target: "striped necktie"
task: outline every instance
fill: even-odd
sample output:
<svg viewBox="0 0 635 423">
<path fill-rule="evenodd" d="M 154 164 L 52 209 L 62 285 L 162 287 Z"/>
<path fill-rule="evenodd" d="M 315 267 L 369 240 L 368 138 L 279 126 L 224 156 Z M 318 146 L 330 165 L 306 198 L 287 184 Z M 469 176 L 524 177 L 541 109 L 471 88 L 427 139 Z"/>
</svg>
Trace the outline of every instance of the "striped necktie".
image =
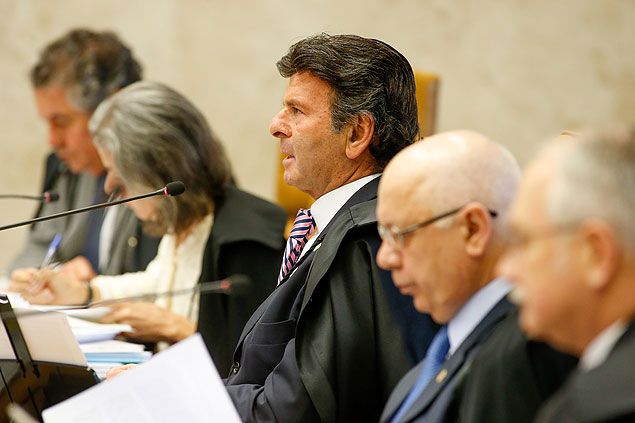
<svg viewBox="0 0 635 423">
<path fill-rule="evenodd" d="M 283 259 L 278 279 L 278 284 L 292 268 L 299 258 L 303 248 L 311 234 L 315 231 L 316 225 L 309 209 L 300 209 L 297 214 L 286 245 Z"/>
</svg>

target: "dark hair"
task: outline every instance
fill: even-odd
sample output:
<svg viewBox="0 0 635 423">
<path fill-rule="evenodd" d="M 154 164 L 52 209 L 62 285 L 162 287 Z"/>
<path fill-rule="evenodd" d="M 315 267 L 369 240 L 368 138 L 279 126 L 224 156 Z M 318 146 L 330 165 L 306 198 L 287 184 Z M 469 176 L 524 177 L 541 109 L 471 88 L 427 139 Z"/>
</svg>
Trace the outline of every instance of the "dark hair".
<svg viewBox="0 0 635 423">
<path fill-rule="evenodd" d="M 69 102 L 79 109 L 87 113 L 92 113 L 100 102 L 115 91 L 141 79 L 142 75 L 142 67 L 132 55 L 131 51 L 113 32 L 96 32 L 84 29 L 76 29 L 47 45 L 41 53 L 37 62 L 30 71 L 32 85 L 36 88 L 41 88 L 53 84 L 59 84 L 67 89 Z"/>
<path fill-rule="evenodd" d="M 333 91 L 331 103 L 331 124 L 334 131 L 339 132 L 344 125 L 351 123 L 359 114 L 371 114 L 374 121 L 374 139 L 369 149 L 381 171 L 388 161 L 401 150 L 418 139 L 419 133 L 415 92 L 415 81 L 412 69 L 406 58 L 389 45 L 381 41 L 353 35 L 331 35 L 323 33 L 302 40 L 291 46 L 288 53 L 277 62 L 277 67 L 281 75 L 287 78 L 297 73 L 309 72 L 329 83 Z"/>
<path fill-rule="evenodd" d="M 89 127 L 96 145 L 112 154 L 117 169 L 126 185 L 146 189 L 157 189 L 172 181 L 179 180 L 185 184 L 186 192 L 179 196 L 162 198 L 157 208 L 157 220 L 145 223 L 145 228 L 150 234 L 161 235 L 169 231 L 180 232 L 208 213 L 215 197 L 223 194 L 230 178 L 230 166 L 222 146 L 210 129 L 204 117 L 191 102 L 174 90 L 162 84 L 149 81 L 140 81 L 123 89 L 101 103 L 94 113 L 89 123 Z"/>
</svg>

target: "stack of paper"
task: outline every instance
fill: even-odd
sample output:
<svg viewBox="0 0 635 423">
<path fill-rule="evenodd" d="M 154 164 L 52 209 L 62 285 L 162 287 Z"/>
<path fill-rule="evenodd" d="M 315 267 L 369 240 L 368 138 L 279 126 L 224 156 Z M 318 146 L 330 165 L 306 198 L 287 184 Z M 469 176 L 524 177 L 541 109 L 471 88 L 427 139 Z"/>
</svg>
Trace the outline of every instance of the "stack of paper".
<svg viewBox="0 0 635 423">
<path fill-rule="evenodd" d="M 141 363 L 149 359 L 152 354 L 150 351 L 144 351 L 144 345 L 115 340 L 113 339 L 118 333 L 125 332 L 134 332 L 133 328 L 129 325 L 113 324 L 100 324 L 72 317 L 67 315 L 68 320 L 71 327 L 76 338 L 80 344 L 80 347 L 85 356 L 89 366 L 95 371 L 100 379 L 105 379 L 107 371 L 111 368 L 122 364 L 137 363 Z"/>
<path fill-rule="evenodd" d="M 131 343 L 117 340 L 110 340 L 100 342 L 80 344 L 80 348 L 84 354 L 88 362 L 113 362 L 136 363 L 146 361 L 151 355 L 151 351 L 144 351 L 144 345 Z"/>
<path fill-rule="evenodd" d="M 113 339 L 118 334 L 122 332 L 134 332 L 133 328 L 129 325 L 125 324 L 100 324 L 67 315 L 69 323 L 77 340 L 80 344 L 85 343 L 109 340 Z"/>
<path fill-rule="evenodd" d="M 89 365 L 97 374 L 100 379 L 105 379 L 107 371 L 112 367 L 123 364 L 136 363 L 141 363 L 146 361 L 151 358 L 152 354 L 150 351 L 144 351 L 144 346 L 140 344 L 136 344 L 117 340 L 109 340 L 105 341 L 80 344 L 80 348 L 84 354 Z"/>
</svg>

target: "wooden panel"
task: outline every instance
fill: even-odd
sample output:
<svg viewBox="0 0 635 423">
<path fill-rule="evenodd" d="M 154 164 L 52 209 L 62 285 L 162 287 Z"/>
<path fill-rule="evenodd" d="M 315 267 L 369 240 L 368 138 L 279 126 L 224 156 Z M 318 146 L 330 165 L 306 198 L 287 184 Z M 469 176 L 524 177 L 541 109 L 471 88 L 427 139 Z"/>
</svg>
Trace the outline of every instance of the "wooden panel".
<svg viewBox="0 0 635 423">
<path fill-rule="evenodd" d="M 431 73 L 415 70 L 416 95 L 418 106 L 418 119 L 420 127 L 420 134 L 422 137 L 432 135 L 435 131 L 437 108 L 437 101 L 440 82 L 438 75 Z"/>
</svg>

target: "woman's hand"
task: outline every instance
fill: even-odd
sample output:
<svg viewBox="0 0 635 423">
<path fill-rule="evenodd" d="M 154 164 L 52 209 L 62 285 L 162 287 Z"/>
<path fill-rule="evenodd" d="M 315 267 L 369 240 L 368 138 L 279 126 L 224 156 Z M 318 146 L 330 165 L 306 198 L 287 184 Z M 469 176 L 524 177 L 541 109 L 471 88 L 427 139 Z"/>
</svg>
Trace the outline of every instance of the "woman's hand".
<svg viewBox="0 0 635 423">
<path fill-rule="evenodd" d="M 146 342 L 156 342 L 163 341 L 172 344 L 188 337 L 195 333 L 196 329 L 194 322 L 182 316 L 169 312 L 153 303 L 143 302 L 129 302 L 109 305 L 113 311 L 102 318 L 99 323 L 111 323 L 128 324 L 135 329 L 135 333 L 123 333 L 124 336 Z"/>
</svg>

